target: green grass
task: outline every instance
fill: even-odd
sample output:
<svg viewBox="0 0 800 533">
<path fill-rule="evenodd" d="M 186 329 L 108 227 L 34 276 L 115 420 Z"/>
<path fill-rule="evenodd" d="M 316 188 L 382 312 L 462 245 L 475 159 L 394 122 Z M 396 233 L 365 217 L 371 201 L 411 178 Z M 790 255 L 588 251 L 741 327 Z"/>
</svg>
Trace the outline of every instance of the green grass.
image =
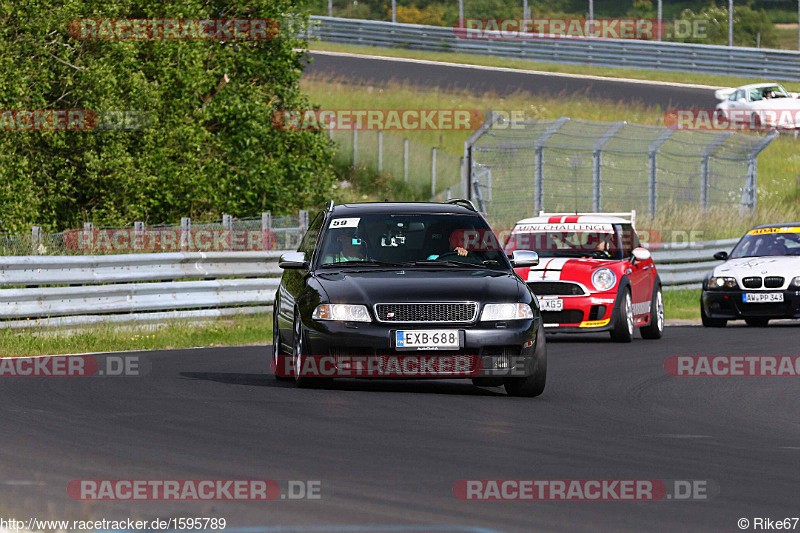
<svg viewBox="0 0 800 533">
<path fill-rule="evenodd" d="M 33 328 L 26 330 L 0 329 L 0 355 L 5 356 L 22 356 L 51 355 L 98 352 L 175 349 L 181 348 L 261 344 L 272 343 L 272 314 L 235 316 L 194 323 L 173 323 L 160 327 L 104 325 L 84 328 L 71 332 L 60 333 L 52 329 L 43 331 Z"/>
<path fill-rule="evenodd" d="M 798 50 L 798 28 L 796 23 L 792 24 L 775 24 L 775 30 L 778 41 L 778 45 L 780 49 L 794 50 Z"/>
<path fill-rule="evenodd" d="M 419 51 L 394 48 L 382 48 L 334 43 L 313 42 L 308 45 L 311 50 L 320 50 L 392 57 L 399 57 L 456 63 L 570 74 L 578 74 L 631 79 L 731 87 L 764 81 L 760 78 L 752 78 L 712 75 L 695 73 L 657 71 L 653 70 L 560 64 L 459 53 L 433 52 Z M 800 91 L 800 82 L 781 82 L 789 91 Z M 794 46 L 789 46 L 785 30 L 779 36 L 789 49 L 797 49 L 795 32 Z"/>
<path fill-rule="evenodd" d="M 700 289 L 680 289 L 678 290 L 667 290 L 663 291 L 665 314 L 665 319 L 700 319 Z"/>
</svg>

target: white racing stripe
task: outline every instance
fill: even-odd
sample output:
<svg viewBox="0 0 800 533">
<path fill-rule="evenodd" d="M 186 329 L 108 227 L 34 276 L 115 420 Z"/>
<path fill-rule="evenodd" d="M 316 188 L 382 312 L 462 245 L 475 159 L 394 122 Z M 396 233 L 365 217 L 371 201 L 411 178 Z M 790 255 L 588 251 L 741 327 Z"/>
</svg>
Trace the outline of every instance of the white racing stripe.
<svg viewBox="0 0 800 533">
<path fill-rule="evenodd" d="M 508 72 L 535 75 L 544 75 L 554 77 L 577 79 L 595 80 L 633 84 L 637 84 L 653 86 L 678 87 L 715 90 L 726 87 L 698 84 L 693 84 L 612 77 L 530 70 L 504 67 L 486 66 L 438 61 L 386 56 L 316 50 L 292 49 L 296 52 L 307 52 L 311 54 L 339 57 L 350 57 L 383 61 L 413 63 L 427 65 L 435 65 L 485 71 Z"/>
<path fill-rule="evenodd" d="M 529 269 L 528 281 L 557 280 L 561 280 L 561 271 L 566 262 L 570 261 L 572 258 L 543 258 L 537 267 Z"/>
</svg>

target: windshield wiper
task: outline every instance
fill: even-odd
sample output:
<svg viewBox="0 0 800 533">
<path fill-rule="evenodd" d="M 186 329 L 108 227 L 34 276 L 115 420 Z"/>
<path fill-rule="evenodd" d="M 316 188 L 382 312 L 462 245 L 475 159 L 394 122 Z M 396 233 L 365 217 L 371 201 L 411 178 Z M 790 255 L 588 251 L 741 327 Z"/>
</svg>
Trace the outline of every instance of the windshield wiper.
<svg viewBox="0 0 800 533">
<path fill-rule="evenodd" d="M 347 260 L 343 261 L 322 263 L 321 267 L 334 267 L 369 266 L 394 267 L 400 267 L 405 266 L 405 263 L 397 263 L 372 260 Z"/>
<path fill-rule="evenodd" d="M 470 263 L 453 260 L 444 259 L 444 260 L 435 259 L 433 260 L 410 261 L 403 264 L 406 266 L 451 266 L 462 267 L 479 268 L 483 269 L 485 267 L 480 264 Z"/>
</svg>

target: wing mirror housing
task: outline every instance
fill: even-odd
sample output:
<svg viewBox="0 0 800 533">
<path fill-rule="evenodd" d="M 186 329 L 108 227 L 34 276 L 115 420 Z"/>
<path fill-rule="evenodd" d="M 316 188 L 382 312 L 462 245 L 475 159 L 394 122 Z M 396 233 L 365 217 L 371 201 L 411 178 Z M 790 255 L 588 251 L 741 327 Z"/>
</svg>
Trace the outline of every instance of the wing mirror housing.
<svg viewBox="0 0 800 533">
<path fill-rule="evenodd" d="M 638 248 L 633 249 L 632 254 L 634 258 L 638 261 L 645 261 L 651 258 L 651 252 L 645 248 L 641 247 L 636 247 Z"/>
<path fill-rule="evenodd" d="M 714 260 L 715 259 L 724 261 L 728 259 L 728 253 L 725 251 L 719 251 L 713 255 Z"/>
<path fill-rule="evenodd" d="M 510 259 L 512 266 L 516 268 L 535 266 L 539 264 L 539 257 L 537 252 L 526 250 L 517 250 L 511 253 Z"/>
<path fill-rule="evenodd" d="M 282 269 L 307 269 L 309 265 L 304 252 L 288 252 L 281 255 L 279 259 L 279 267 Z"/>
</svg>

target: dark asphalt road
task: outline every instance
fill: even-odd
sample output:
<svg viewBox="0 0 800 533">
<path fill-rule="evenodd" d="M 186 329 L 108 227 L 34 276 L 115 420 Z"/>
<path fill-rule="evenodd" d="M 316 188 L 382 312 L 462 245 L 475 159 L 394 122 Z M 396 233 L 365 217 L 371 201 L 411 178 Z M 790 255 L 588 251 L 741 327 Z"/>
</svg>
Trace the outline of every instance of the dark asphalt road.
<svg viewBox="0 0 800 533">
<path fill-rule="evenodd" d="M 611 344 L 606 337 L 556 337 L 549 340 L 549 385 L 542 398 L 510 399 L 498 389 L 478 389 L 462 381 L 398 382 L 341 381 L 326 390 L 298 390 L 265 374 L 267 347 L 216 348 L 143 354 L 151 371 L 139 378 L 0 378 L 0 517 L 62 519 L 224 517 L 230 526 L 263 526 L 259 531 L 280 531 L 276 526 L 360 525 L 371 531 L 387 525 L 465 526 L 502 531 L 736 531 L 739 517 L 797 517 L 800 510 L 800 392 L 798 378 L 677 378 L 666 375 L 662 363 L 670 355 L 798 355 L 798 326 L 780 326 L 767 329 L 670 327 L 661 341 L 636 340 L 628 345 Z M 709 501 L 605 502 L 463 502 L 452 496 L 453 483 L 467 478 L 708 480 L 719 486 L 720 494 Z M 66 495 L 67 484 L 74 479 L 206 479 L 264 478 L 277 480 L 283 488 L 288 480 L 321 480 L 323 498 L 313 501 L 231 502 L 75 502 Z"/>
<path fill-rule="evenodd" d="M 414 85 L 481 92 L 493 91 L 504 96 L 521 90 L 536 95 L 561 96 L 566 99 L 582 96 L 613 101 L 639 102 L 648 105 L 658 105 L 664 109 L 677 108 L 714 108 L 718 102 L 711 89 L 636 83 L 631 81 L 600 80 L 520 72 L 480 70 L 463 66 L 432 65 L 400 61 L 392 58 L 375 59 L 327 55 L 319 53 L 311 53 L 314 59 L 305 71 L 306 75 L 320 75 L 340 77 L 351 83 L 361 81 L 376 83 L 385 83 L 391 80 L 404 81 Z"/>
</svg>

